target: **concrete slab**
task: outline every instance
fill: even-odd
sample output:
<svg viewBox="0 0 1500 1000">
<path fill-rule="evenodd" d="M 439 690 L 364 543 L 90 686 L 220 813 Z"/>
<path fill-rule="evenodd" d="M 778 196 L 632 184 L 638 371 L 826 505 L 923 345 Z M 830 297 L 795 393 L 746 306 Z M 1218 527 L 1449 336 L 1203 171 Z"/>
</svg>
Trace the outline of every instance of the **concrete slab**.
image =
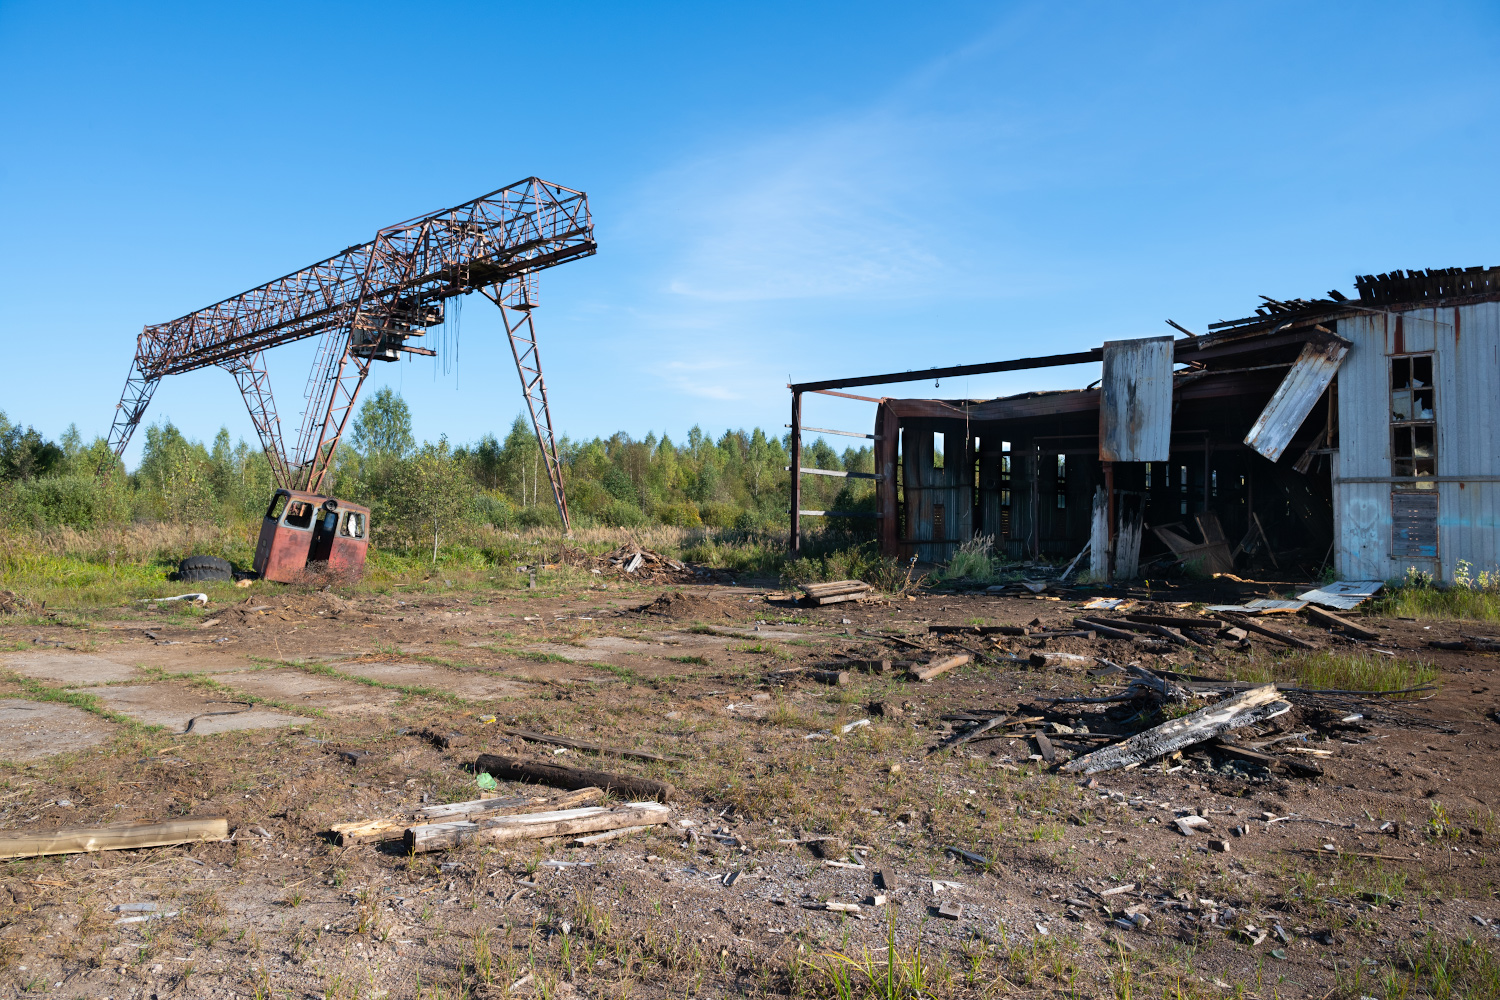
<svg viewBox="0 0 1500 1000">
<path fill-rule="evenodd" d="M 111 724 L 90 713 L 68 705 L 13 699 L 0 700 L 0 759 L 9 762 L 25 762 L 63 753 L 86 749 L 107 740 L 115 730 Z"/>
<path fill-rule="evenodd" d="M 519 696 L 528 693 L 524 682 L 475 671 L 456 671 L 430 665 L 383 661 L 339 664 L 336 669 L 351 675 L 364 677 L 384 683 L 437 689 L 469 700 L 481 700 Z"/>
<path fill-rule="evenodd" d="M 27 677 L 74 686 L 92 685 L 127 681 L 138 678 L 139 671 L 131 665 L 96 655 L 69 652 L 40 651 L 15 654 L 0 658 L 0 665 Z"/>
<path fill-rule="evenodd" d="M 101 700 L 107 708 L 146 724 L 163 726 L 177 733 L 186 732 L 192 721 L 191 735 L 204 735 L 241 730 L 269 728 L 306 723 L 312 721 L 269 709 L 252 707 L 229 701 L 230 695 L 209 696 L 167 683 L 85 689 Z"/>
<path fill-rule="evenodd" d="M 193 641 L 163 645 L 128 642 L 106 649 L 104 655 L 111 659 L 136 665 L 159 668 L 170 673 L 197 674 L 252 668 L 245 654 L 237 651 L 239 643 L 216 644 L 208 641 Z"/>
<path fill-rule="evenodd" d="M 304 704 L 332 714 L 356 714 L 378 712 L 397 701 L 400 696 L 398 692 L 293 669 L 271 669 L 232 672 L 210 675 L 212 679 L 236 690 L 267 699 L 273 699 L 284 704 Z"/>
</svg>

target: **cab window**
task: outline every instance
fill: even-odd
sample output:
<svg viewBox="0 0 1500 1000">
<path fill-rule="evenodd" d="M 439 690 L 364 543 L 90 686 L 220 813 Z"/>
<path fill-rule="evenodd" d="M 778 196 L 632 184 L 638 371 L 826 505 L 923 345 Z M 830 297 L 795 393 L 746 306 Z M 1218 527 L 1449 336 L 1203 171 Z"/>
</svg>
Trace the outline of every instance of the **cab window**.
<svg viewBox="0 0 1500 1000">
<path fill-rule="evenodd" d="M 272 520 L 279 520 L 286 507 L 289 498 L 286 494 L 278 493 L 273 498 L 270 506 L 265 517 Z"/>
<path fill-rule="evenodd" d="M 307 501 L 293 500 L 288 506 L 283 523 L 287 526 L 300 529 L 310 529 L 314 511 L 313 505 Z"/>
<path fill-rule="evenodd" d="M 352 511 L 345 514 L 341 534 L 346 537 L 355 538 L 364 538 L 364 514 Z"/>
</svg>

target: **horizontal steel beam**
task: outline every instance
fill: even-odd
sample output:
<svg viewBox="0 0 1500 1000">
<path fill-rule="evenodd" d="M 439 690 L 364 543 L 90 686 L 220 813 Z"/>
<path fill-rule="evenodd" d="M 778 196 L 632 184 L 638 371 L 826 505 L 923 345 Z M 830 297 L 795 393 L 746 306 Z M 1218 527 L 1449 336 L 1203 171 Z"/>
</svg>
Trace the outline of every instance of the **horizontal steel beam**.
<svg viewBox="0 0 1500 1000">
<path fill-rule="evenodd" d="M 834 389 L 935 379 L 1097 362 L 1102 359 L 1102 349 L 1096 348 L 1086 352 L 1020 359 L 1008 361 L 904 372 L 788 385 L 793 392 L 819 391 Z"/>
</svg>

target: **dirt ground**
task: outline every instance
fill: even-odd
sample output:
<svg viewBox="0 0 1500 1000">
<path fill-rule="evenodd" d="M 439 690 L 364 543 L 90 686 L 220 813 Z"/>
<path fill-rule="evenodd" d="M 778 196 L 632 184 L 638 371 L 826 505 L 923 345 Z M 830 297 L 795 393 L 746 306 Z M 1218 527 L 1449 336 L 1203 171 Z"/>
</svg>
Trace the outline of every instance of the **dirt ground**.
<svg viewBox="0 0 1500 1000">
<path fill-rule="evenodd" d="M 770 585 L 335 596 L 255 586 L 240 605 L 199 610 L 176 605 L 89 619 L 0 618 L 0 807 L 0 837 L 60 827 L 226 816 L 228 842 L 0 862 L 0 993 L 52 997 L 837 996 L 845 974 L 857 995 L 1380 997 L 1433 994 L 1500 995 L 1496 865 L 1500 686 L 1494 654 L 1429 650 L 1427 642 L 1485 630 L 1472 625 L 1376 619 L 1382 639 L 1362 647 L 1436 663 L 1440 690 L 1408 698 L 1294 695 L 1294 710 L 1250 732 L 1323 774 L 1278 774 L 1203 751 L 1084 779 L 1046 762 L 1032 733 L 1045 731 L 1061 761 L 1151 722 L 1111 703 L 1051 705 L 1059 697 L 1105 697 L 1124 688 L 1117 675 L 1091 676 L 1097 664 L 1039 670 L 1024 660 L 1037 646 L 1206 677 L 1225 677 L 1276 643 L 1160 651 L 1125 641 L 929 635 L 929 624 L 1070 625 L 1082 601 L 941 593 L 807 609 Z M 591 847 L 539 843 L 406 855 L 398 842 L 336 847 L 329 827 L 480 796 L 471 763 L 485 751 L 658 778 L 675 784 L 671 826 Z M 927 684 L 855 669 L 841 687 L 778 671 L 862 659 L 928 660 L 962 650 L 978 659 Z M 1006 713 L 1039 721 L 931 754 L 957 712 Z M 508 729 L 539 731 L 667 755 L 670 763 L 644 763 L 522 741 Z M 1284 627 L 1327 649 L 1354 644 L 1293 618 Z M 423 729 L 463 732 L 469 744 L 443 751 L 421 737 Z M 878 991 L 837 954 L 908 985 Z M 1192 812 L 1208 822 L 1185 836 L 1172 821 Z"/>
</svg>

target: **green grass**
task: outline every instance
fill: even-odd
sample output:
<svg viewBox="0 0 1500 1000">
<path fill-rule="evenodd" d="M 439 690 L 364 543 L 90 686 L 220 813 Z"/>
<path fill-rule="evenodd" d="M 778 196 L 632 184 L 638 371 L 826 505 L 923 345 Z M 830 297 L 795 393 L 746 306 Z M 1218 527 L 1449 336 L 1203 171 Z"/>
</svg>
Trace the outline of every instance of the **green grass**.
<svg viewBox="0 0 1500 1000">
<path fill-rule="evenodd" d="M 1361 652 L 1351 653 L 1317 651 L 1292 653 L 1274 660 L 1257 660 L 1232 672 L 1232 679 L 1262 683 L 1274 682 L 1283 685 L 1329 690 L 1396 691 L 1437 683 L 1438 669 L 1429 661 Z"/>
<path fill-rule="evenodd" d="M 36 700 L 62 704 L 83 710 L 128 729 L 144 732 L 166 731 L 164 726 L 143 724 L 127 716 L 108 709 L 99 698 L 91 694 L 53 687 L 8 670 L 0 670 L 0 677 L 17 685 L 28 695 Z"/>
<path fill-rule="evenodd" d="M 1406 585 L 1378 600 L 1371 608 L 1374 614 L 1392 617 L 1425 620 L 1467 620 L 1489 622 L 1500 622 L 1500 592 L 1474 587 L 1455 586 L 1445 589 L 1424 585 Z"/>
</svg>

